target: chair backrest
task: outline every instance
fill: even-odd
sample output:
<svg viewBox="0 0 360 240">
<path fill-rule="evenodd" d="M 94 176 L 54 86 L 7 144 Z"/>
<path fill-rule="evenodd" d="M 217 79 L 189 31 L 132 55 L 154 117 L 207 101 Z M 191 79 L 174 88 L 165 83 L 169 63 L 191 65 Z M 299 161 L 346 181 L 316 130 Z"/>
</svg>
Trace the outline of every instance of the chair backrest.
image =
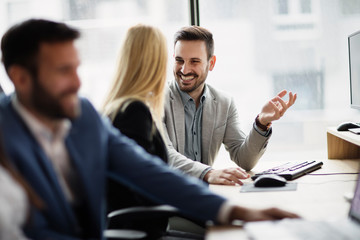
<svg viewBox="0 0 360 240">
<path fill-rule="evenodd" d="M 107 230 L 133 230 L 145 232 L 147 236 L 146 239 L 157 239 L 166 234 L 168 220 L 170 217 L 178 215 L 179 213 L 177 209 L 168 205 L 159 205 L 157 206 L 152 206 L 132 207 L 124 209 L 117 210 L 109 213 L 107 217 Z"/>
<path fill-rule="evenodd" d="M 118 230 L 112 229 L 110 230 L 105 230 L 104 233 L 104 237 L 107 239 L 136 239 L 138 240 L 142 239 L 146 239 L 147 235 L 145 232 L 133 230 Z"/>
</svg>

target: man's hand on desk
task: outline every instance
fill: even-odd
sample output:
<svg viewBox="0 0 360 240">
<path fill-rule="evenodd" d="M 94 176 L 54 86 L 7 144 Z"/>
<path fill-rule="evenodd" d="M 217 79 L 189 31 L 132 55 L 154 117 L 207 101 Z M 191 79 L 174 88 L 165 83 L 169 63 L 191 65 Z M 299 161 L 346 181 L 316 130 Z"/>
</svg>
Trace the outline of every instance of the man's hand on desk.
<svg viewBox="0 0 360 240">
<path fill-rule="evenodd" d="M 246 179 L 250 177 L 250 176 L 246 171 L 241 168 L 225 168 L 227 169 L 223 169 L 217 170 L 213 169 L 206 173 L 205 177 L 204 175 L 204 180 L 210 184 L 229 185 L 237 185 L 235 184 L 243 185 L 242 181 L 239 179 Z"/>
<path fill-rule="evenodd" d="M 279 220 L 285 218 L 300 218 L 297 214 L 276 208 L 272 208 L 262 209 L 261 210 L 242 207 L 238 206 L 234 206 L 230 213 L 229 222 L 230 223 L 235 220 L 241 220 L 246 222 L 251 221 L 275 220 Z"/>
</svg>

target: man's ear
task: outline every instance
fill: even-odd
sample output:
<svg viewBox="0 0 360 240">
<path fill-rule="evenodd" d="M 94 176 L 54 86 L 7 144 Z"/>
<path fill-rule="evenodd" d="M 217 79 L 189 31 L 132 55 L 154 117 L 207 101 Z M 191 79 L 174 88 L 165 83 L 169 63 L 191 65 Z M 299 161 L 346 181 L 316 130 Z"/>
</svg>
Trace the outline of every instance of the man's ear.
<svg viewBox="0 0 360 240">
<path fill-rule="evenodd" d="M 8 69 L 8 73 L 9 77 L 13 83 L 16 91 L 19 92 L 27 91 L 30 88 L 31 84 L 31 76 L 29 72 L 24 68 L 18 65 L 13 65 Z"/>
<path fill-rule="evenodd" d="M 214 55 L 210 58 L 209 63 L 209 70 L 212 71 L 215 65 L 216 61 L 216 56 Z"/>
</svg>

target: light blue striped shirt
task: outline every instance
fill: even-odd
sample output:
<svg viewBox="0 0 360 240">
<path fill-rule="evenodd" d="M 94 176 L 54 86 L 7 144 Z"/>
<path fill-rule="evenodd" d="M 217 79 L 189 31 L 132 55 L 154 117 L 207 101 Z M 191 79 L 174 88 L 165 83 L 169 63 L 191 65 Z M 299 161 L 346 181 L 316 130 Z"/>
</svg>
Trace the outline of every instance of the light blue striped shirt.
<svg viewBox="0 0 360 240">
<path fill-rule="evenodd" d="M 180 90 L 177 84 L 176 85 L 179 92 L 184 106 L 185 126 L 185 138 L 184 155 L 188 158 L 197 161 L 201 162 L 201 147 L 202 125 L 202 118 L 203 106 L 205 99 L 205 94 L 207 90 L 206 84 L 203 93 L 200 99 L 200 103 L 197 109 L 196 104 L 194 99 L 187 93 Z"/>
</svg>

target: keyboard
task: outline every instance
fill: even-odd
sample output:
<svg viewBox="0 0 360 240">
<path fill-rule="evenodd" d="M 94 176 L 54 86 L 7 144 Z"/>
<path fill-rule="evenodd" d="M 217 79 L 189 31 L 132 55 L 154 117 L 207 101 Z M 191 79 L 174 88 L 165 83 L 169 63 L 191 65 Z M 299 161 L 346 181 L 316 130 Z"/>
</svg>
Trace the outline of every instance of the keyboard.
<svg viewBox="0 0 360 240">
<path fill-rule="evenodd" d="M 323 162 L 319 161 L 312 160 L 312 161 L 289 162 L 286 163 L 261 172 L 256 174 L 251 177 L 254 180 L 259 176 L 266 174 L 275 174 L 279 175 L 283 177 L 287 180 L 292 180 L 308 173 L 316 170 L 320 168 L 323 164 Z"/>
</svg>

